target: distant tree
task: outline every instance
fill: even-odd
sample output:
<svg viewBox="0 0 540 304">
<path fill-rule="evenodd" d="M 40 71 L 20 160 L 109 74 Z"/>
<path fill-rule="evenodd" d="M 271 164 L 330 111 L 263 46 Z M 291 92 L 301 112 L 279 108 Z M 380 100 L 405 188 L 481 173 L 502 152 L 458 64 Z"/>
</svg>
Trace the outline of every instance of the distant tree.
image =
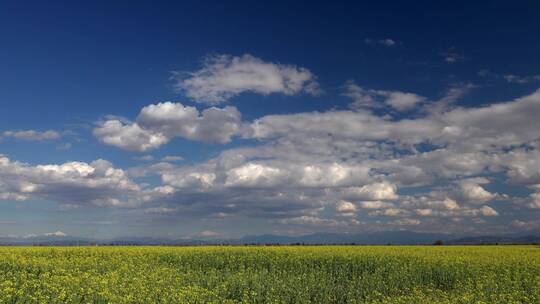
<svg viewBox="0 0 540 304">
<path fill-rule="evenodd" d="M 436 240 L 433 245 L 444 245 L 444 242 L 441 240 Z"/>
</svg>

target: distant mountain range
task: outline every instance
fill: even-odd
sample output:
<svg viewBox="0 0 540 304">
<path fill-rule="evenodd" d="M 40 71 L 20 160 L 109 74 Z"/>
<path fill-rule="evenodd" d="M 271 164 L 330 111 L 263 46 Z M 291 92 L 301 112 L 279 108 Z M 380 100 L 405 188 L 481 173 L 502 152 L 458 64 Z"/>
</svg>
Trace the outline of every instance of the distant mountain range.
<svg viewBox="0 0 540 304">
<path fill-rule="evenodd" d="M 470 237 L 466 237 L 458 239 L 450 240 L 448 244 L 458 245 L 479 244 L 540 244 L 540 235 L 525 235 L 523 236 L 486 236 Z"/>
<path fill-rule="evenodd" d="M 239 245 L 244 244 L 362 244 L 383 245 L 387 244 L 404 245 L 421 245 L 432 244 L 439 240 L 446 244 L 458 245 L 463 244 L 526 244 L 535 243 L 540 244 L 540 233 L 535 233 L 528 235 L 479 236 L 465 237 L 445 234 L 425 233 L 406 231 L 385 231 L 354 234 L 336 233 L 317 233 L 299 236 L 288 236 L 267 234 L 263 235 L 250 235 L 237 239 L 176 239 L 141 237 L 126 237 L 107 240 L 102 240 L 69 236 L 48 235 L 34 236 L 21 238 L 15 237 L 0 237 L 0 245 L 127 245 L 198 245 L 221 244 Z"/>
<path fill-rule="evenodd" d="M 322 233 L 316 233 L 307 235 L 297 236 L 260 235 L 252 236 L 246 236 L 240 239 L 240 243 L 253 244 L 275 243 L 284 244 L 294 244 L 296 243 L 309 244 L 376 244 L 380 245 L 387 244 L 430 244 L 438 240 L 448 240 L 452 238 L 450 235 L 412 232 L 408 231 L 388 231 L 384 232 L 376 232 L 356 234 Z"/>
</svg>

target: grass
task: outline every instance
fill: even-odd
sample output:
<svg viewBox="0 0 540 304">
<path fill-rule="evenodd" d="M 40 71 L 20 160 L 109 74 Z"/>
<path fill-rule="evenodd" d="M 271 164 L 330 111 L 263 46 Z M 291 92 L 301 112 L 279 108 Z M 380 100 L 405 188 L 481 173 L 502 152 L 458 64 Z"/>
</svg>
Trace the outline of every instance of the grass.
<svg viewBox="0 0 540 304">
<path fill-rule="evenodd" d="M 540 303 L 540 246 L 328 246 L 234 247 L 205 246 L 201 247 L 0 247 L 0 303 Z"/>
</svg>

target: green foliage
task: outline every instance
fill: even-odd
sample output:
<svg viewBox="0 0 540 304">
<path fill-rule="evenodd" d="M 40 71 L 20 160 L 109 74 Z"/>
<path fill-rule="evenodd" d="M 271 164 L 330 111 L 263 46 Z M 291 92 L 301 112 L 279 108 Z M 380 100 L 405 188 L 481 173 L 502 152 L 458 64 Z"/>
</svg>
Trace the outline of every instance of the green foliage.
<svg viewBox="0 0 540 304">
<path fill-rule="evenodd" d="M 540 303 L 540 246 L 338 246 L 280 247 L 230 247 L 208 246 L 204 247 L 0 247 L 0 303 L 399 303 Z"/>
</svg>

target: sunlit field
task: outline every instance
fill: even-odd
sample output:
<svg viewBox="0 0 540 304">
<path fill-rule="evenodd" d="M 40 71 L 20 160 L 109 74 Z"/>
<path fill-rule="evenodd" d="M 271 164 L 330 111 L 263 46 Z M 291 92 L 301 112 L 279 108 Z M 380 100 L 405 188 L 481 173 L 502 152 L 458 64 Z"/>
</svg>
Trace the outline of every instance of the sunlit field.
<svg viewBox="0 0 540 304">
<path fill-rule="evenodd" d="M 7 303 L 540 303 L 540 246 L 335 246 L 229 247 L 207 246 L 203 247 L 0 247 L 0 303 Z"/>
</svg>

